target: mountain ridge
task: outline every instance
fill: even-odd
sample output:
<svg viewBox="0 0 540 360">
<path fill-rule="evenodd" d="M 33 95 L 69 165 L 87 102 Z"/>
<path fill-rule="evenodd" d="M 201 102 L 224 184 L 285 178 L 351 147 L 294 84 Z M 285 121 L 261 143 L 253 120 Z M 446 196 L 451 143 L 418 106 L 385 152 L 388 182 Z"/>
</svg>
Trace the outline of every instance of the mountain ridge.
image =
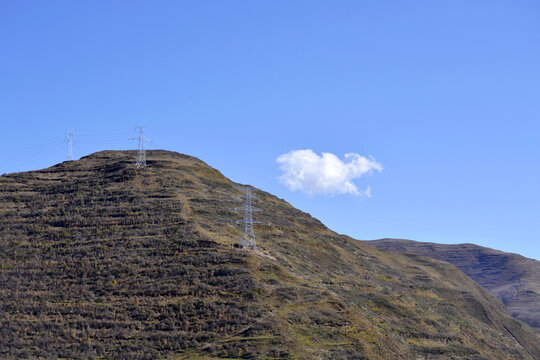
<svg viewBox="0 0 540 360">
<path fill-rule="evenodd" d="M 381 239 L 367 242 L 386 251 L 407 251 L 454 264 L 478 283 L 498 297 L 505 305 L 514 317 L 527 323 L 540 332 L 540 261 L 523 256 L 519 254 L 509 253 L 473 244 L 441 244 L 401 239 Z"/>
<path fill-rule="evenodd" d="M 105 151 L 36 171 L 0 176 L 0 308 L 0 356 L 9 357 L 151 359 L 155 358 L 360 359 L 540 359 L 538 337 L 526 325 L 509 317 L 501 302 L 451 264 L 411 254 L 395 255 L 329 230 L 324 224 L 273 195 L 257 189 L 253 205 L 264 210 L 256 215 L 263 223 L 255 226 L 259 251 L 246 251 L 236 247 L 242 232 L 231 221 L 239 216 L 229 209 L 238 206 L 236 184 L 196 158 L 169 151 L 147 151 L 147 168 L 134 168 L 135 151 Z"/>
</svg>

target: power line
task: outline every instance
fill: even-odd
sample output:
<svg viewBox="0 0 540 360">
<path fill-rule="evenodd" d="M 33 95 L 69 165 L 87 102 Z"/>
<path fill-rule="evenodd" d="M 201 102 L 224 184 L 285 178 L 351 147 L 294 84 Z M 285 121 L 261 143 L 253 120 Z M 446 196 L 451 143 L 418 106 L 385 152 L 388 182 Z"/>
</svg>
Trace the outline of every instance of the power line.
<svg viewBox="0 0 540 360">
<path fill-rule="evenodd" d="M 78 137 L 97 137 L 101 138 L 106 137 L 121 137 L 131 134 L 127 132 L 125 133 L 110 133 L 92 134 L 78 134 Z"/>
<path fill-rule="evenodd" d="M 132 138 L 129 140 L 138 140 L 138 150 L 136 163 L 136 167 L 138 168 L 146 166 L 146 157 L 144 145 L 145 141 L 150 142 L 152 141 L 150 140 L 144 136 L 144 131 L 145 127 L 143 126 L 136 126 L 139 130 L 139 134 L 138 138 Z"/>
<path fill-rule="evenodd" d="M 65 137 L 67 141 L 67 146 L 66 161 L 70 161 L 73 160 L 73 145 L 74 135 L 74 131 L 70 130 L 66 130 L 66 134 Z"/>
<path fill-rule="evenodd" d="M 240 241 L 240 246 L 245 249 L 257 250 L 256 239 L 253 227 L 253 223 L 260 223 L 260 221 L 253 220 L 252 216 L 252 212 L 260 210 L 252 207 L 251 199 L 258 197 L 252 195 L 251 191 L 251 187 L 238 187 L 238 189 L 245 191 L 245 194 L 238 197 L 244 199 L 244 208 L 236 208 L 233 210 L 243 210 L 244 214 L 244 220 L 237 220 L 237 223 L 243 223 L 243 235 Z"/>
<path fill-rule="evenodd" d="M 3 169 L 3 172 L 10 172 L 16 167 L 34 160 L 42 158 L 48 155 L 54 154 L 58 154 L 61 150 L 60 146 L 66 140 L 61 138 L 48 144 L 42 145 L 27 151 L 14 154 L 8 157 L 2 158 L 1 161 Z"/>
<path fill-rule="evenodd" d="M 118 145 L 122 139 L 126 139 L 128 132 L 106 133 L 97 133 L 77 134 L 77 140 L 75 138 L 73 130 L 66 130 L 65 134 L 62 138 L 58 138 L 50 143 L 41 145 L 29 150 L 10 154 L 1 154 L 0 161 L 3 172 L 9 172 L 23 164 L 27 164 L 31 161 L 43 158 L 54 154 L 58 155 L 62 153 L 61 146 L 62 143 L 66 144 L 65 153 L 65 161 L 74 160 L 73 145 L 76 140 L 78 145 L 86 146 L 99 145 L 103 146 L 114 145 Z M 141 167 L 146 165 L 145 142 L 151 141 L 144 136 L 144 127 L 138 127 L 140 135 L 134 139 L 139 141 L 137 160 L 137 167 Z"/>
</svg>

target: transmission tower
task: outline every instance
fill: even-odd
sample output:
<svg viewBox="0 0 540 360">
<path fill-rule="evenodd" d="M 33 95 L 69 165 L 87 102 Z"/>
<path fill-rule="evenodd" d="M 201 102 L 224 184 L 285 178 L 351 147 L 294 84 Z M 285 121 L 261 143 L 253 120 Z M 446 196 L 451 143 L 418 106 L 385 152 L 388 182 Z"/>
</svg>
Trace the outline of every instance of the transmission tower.
<svg viewBox="0 0 540 360">
<path fill-rule="evenodd" d="M 238 220 L 237 223 L 243 223 L 243 235 L 240 241 L 240 246 L 245 249 L 257 250 L 256 239 L 253 227 L 253 223 L 260 223 L 260 221 L 254 221 L 252 217 L 252 211 L 258 211 L 259 209 L 252 207 L 251 200 L 253 198 L 258 198 L 252 195 L 251 191 L 251 187 L 240 187 L 238 188 L 245 191 L 245 195 L 238 196 L 244 199 L 244 208 L 237 208 L 234 210 L 243 210 L 244 214 L 244 220 Z"/>
<path fill-rule="evenodd" d="M 136 138 L 132 138 L 129 140 L 138 140 L 138 150 L 137 154 L 136 167 L 138 168 L 146 166 L 146 157 L 144 145 L 145 141 L 151 142 L 151 140 L 150 140 L 144 136 L 144 131 L 145 127 L 143 126 L 137 126 L 135 127 L 139 129 L 139 136 Z"/>
<path fill-rule="evenodd" d="M 70 161 L 73 160 L 73 145 L 74 135 L 74 131 L 70 130 L 66 130 L 66 133 L 65 138 L 67 142 L 67 146 L 66 161 Z"/>
</svg>

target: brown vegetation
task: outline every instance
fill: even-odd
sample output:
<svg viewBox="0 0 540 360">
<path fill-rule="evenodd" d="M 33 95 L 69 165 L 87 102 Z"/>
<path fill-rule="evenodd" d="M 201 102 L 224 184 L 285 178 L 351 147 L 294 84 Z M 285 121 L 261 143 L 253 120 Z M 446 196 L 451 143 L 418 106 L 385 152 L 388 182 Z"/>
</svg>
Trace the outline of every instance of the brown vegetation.
<svg viewBox="0 0 540 360">
<path fill-rule="evenodd" d="M 506 359 L 531 359 L 540 356 L 537 337 L 524 325 L 507 316 L 501 303 L 453 266 L 423 257 L 392 255 L 330 231 L 317 220 L 269 194 L 258 191 L 254 205 L 265 211 L 257 216 L 264 222 L 256 227 L 261 252 L 244 251 L 236 247 L 240 231 L 229 221 L 239 216 L 227 209 L 238 205 L 234 184 L 204 163 L 192 157 L 164 151 L 149 151 L 147 169 L 134 169 L 134 153 L 106 151 L 39 171 L 6 175 L 0 178 L 0 358 L 78 358 L 151 359 L 155 358 L 360 359 Z"/>
<path fill-rule="evenodd" d="M 500 299 L 504 304 L 512 316 L 528 324 L 540 334 L 540 261 L 527 258 L 517 254 L 507 253 L 471 244 L 442 244 L 421 242 L 399 239 L 382 239 L 368 242 L 369 244 L 388 251 L 405 251 L 448 262 L 454 265 Z"/>
</svg>

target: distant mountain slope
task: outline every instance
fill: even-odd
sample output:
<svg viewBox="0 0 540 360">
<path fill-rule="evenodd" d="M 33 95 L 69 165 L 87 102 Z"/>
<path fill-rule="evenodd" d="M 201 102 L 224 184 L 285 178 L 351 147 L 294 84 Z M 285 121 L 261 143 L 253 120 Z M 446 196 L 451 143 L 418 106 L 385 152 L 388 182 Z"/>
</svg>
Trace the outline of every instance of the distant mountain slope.
<svg viewBox="0 0 540 360">
<path fill-rule="evenodd" d="M 147 168 L 137 169 L 133 166 L 134 152 L 105 151 L 43 170 L 0 176 L 0 358 L 215 359 L 219 358 L 278 359 L 540 359 L 539 338 L 526 325 L 508 316 L 501 302 L 452 265 L 412 254 L 391 254 L 364 243 L 334 233 L 317 220 L 272 195 L 255 189 L 254 206 L 264 210 L 256 215 L 263 223 L 256 226 L 260 251 L 246 251 L 235 247 L 242 232 L 232 221 L 242 215 L 229 210 L 239 205 L 235 184 L 197 158 L 164 151 L 149 151 Z"/>
<path fill-rule="evenodd" d="M 394 251 L 406 251 L 451 263 L 460 269 L 478 283 L 502 300 L 511 314 L 517 318 L 540 330 L 540 261 L 533 260 L 519 255 L 500 251 L 471 244 L 456 244 L 452 245 L 420 242 L 398 239 L 382 239 L 367 242 L 383 250 Z"/>
</svg>

